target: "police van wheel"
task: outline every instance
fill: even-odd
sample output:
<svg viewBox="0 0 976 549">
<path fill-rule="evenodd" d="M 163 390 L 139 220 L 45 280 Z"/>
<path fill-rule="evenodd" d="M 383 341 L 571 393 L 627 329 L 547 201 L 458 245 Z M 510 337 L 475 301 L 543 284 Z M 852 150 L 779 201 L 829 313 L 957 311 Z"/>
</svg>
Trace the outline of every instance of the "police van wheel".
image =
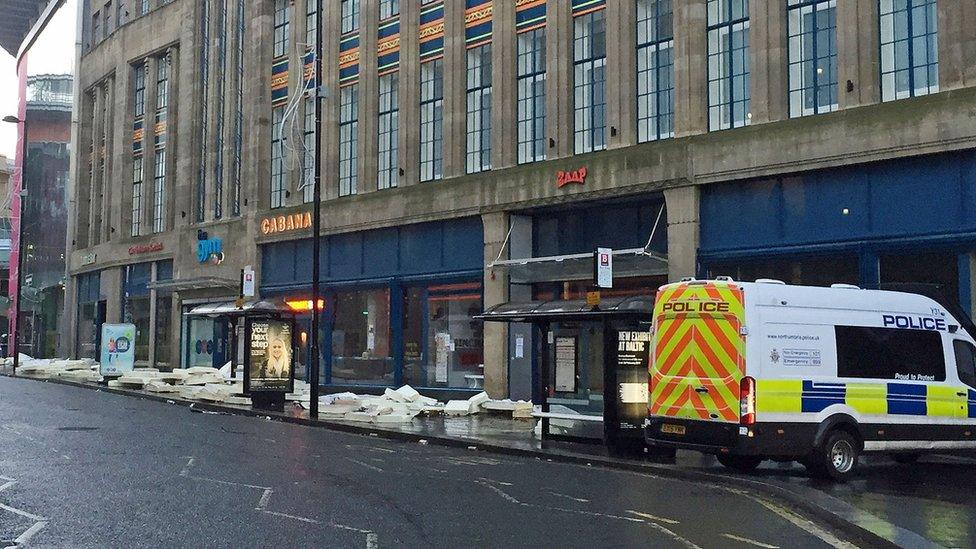
<svg viewBox="0 0 976 549">
<path fill-rule="evenodd" d="M 814 476 L 839 481 L 845 481 L 853 477 L 859 459 L 860 445 L 856 438 L 849 433 L 842 431 L 836 431 L 829 434 L 820 447 L 816 449 L 807 466 L 810 471 Z"/>
<path fill-rule="evenodd" d="M 717 458 L 720 463 L 727 468 L 739 472 L 750 472 L 756 469 L 763 461 L 761 458 L 749 456 L 740 456 L 725 454 L 718 454 Z"/>
</svg>

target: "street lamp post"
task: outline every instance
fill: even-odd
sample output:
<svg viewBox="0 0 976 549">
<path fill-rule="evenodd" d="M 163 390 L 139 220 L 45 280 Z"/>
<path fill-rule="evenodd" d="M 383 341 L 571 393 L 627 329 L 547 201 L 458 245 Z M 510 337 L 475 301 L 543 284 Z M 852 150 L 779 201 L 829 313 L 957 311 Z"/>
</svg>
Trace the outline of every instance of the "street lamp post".
<svg viewBox="0 0 976 549">
<path fill-rule="evenodd" d="M 19 321 L 21 305 L 21 292 L 23 276 L 22 270 L 23 262 L 23 202 L 21 198 L 18 202 L 19 207 L 17 229 L 17 278 L 13 305 L 14 331 L 12 329 L 13 375 L 16 375 L 16 371 L 19 365 L 19 332 L 22 328 Z M 20 162 L 20 186 L 21 196 L 23 196 L 22 192 L 25 187 L 25 171 L 27 156 L 27 122 L 9 114 L 1 120 L 6 123 L 23 124 L 23 137 L 21 141 Z"/>
<path fill-rule="evenodd" d="M 321 61 L 323 52 L 322 41 L 322 16 L 323 4 L 322 0 L 316 0 L 316 29 L 314 62 L 315 66 L 313 73 L 314 82 L 315 128 L 314 164 L 312 229 L 313 233 L 312 246 L 312 313 L 311 332 L 309 381 L 310 389 L 310 418 L 317 419 L 319 408 L 318 398 L 319 394 L 319 369 L 320 365 L 319 326 L 321 311 L 319 307 L 320 286 L 319 282 L 320 276 L 321 186 L 321 127 L 323 84 L 321 76 Z"/>
</svg>

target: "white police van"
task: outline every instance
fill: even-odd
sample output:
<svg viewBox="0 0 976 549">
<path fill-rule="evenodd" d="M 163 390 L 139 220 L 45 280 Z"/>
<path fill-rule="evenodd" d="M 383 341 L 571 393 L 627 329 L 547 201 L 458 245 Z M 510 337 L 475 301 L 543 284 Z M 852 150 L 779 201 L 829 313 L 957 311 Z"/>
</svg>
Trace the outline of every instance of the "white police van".
<svg viewBox="0 0 976 549">
<path fill-rule="evenodd" d="M 813 474 L 841 480 L 852 476 L 862 452 L 892 453 L 899 461 L 912 461 L 925 452 L 976 450 L 976 348 L 972 321 L 957 307 L 914 293 L 860 289 L 854 286 L 808 287 L 767 280 L 748 283 L 721 280 L 688 280 L 660 287 L 655 305 L 653 350 L 649 374 L 649 410 L 644 436 L 650 445 L 696 449 L 717 455 L 722 464 L 741 471 L 755 468 L 765 459 L 801 461 Z"/>
</svg>

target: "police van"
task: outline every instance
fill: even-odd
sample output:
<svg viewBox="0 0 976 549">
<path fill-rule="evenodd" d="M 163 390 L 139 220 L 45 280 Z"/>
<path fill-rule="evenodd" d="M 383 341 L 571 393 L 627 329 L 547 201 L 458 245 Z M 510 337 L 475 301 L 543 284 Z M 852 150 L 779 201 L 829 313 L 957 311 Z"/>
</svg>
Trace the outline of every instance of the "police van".
<svg viewBox="0 0 976 549">
<path fill-rule="evenodd" d="M 716 280 L 688 280 L 663 286 L 658 291 L 654 309 L 652 358 L 650 362 L 648 418 L 645 422 L 645 438 L 650 445 L 693 449 L 715 454 L 723 465 L 736 470 L 752 470 L 765 459 L 802 462 L 813 475 L 842 480 L 852 476 L 862 452 L 890 453 L 899 462 L 911 462 L 924 452 L 976 450 L 976 349 L 972 321 L 957 307 L 919 294 L 860 289 L 855 286 L 805 287 L 765 279 L 748 284 L 720 278 Z"/>
</svg>

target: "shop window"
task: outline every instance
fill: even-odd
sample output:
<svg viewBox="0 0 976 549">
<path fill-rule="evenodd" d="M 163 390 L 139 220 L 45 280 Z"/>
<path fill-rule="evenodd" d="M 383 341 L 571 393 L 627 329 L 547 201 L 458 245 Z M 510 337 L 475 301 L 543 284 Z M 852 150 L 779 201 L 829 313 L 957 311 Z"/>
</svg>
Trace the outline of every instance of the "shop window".
<svg viewBox="0 0 976 549">
<path fill-rule="evenodd" d="M 480 282 L 423 286 L 408 288 L 405 293 L 403 334 L 404 344 L 404 383 L 420 387 L 478 388 L 483 386 L 483 323 L 472 318 L 482 312 L 482 295 Z"/>
<path fill-rule="evenodd" d="M 903 283 L 936 285 L 947 298 L 956 299 L 959 293 L 958 259 L 956 253 L 946 252 L 942 253 L 935 252 L 919 254 L 886 254 L 880 256 L 880 279 L 882 284 Z"/>
<path fill-rule="evenodd" d="M 171 354 L 173 301 L 172 290 L 162 290 L 156 290 L 155 305 L 155 367 L 162 369 L 168 369 L 172 367 Z M 156 264 L 156 282 L 172 280 L 173 272 L 173 261 L 163 261 Z"/>
<path fill-rule="evenodd" d="M 136 328 L 135 361 L 149 361 L 150 323 L 150 294 L 148 286 L 151 274 L 151 263 L 146 263 L 123 266 L 122 297 L 122 322 L 134 324 Z"/>
<path fill-rule="evenodd" d="M 853 326 L 835 326 L 838 369 L 838 376 L 844 378 L 877 379 L 908 381 L 945 381 L 946 373 L 941 334 L 937 331 Z"/>
<path fill-rule="evenodd" d="M 781 280 L 789 284 L 816 286 L 829 286 L 836 283 L 859 284 L 860 280 L 857 256 L 828 256 L 826 257 L 799 259 L 750 259 L 711 264 L 708 269 L 708 277 L 713 278 L 717 276 L 730 276 L 735 280 L 751 282 L 763 278 Z"/>
<path fill-rule="evenodd" d="M 78 303 L 76 334 L 77 338 L 77 353 L 80 358 L 90 358 L 97 359 L 96 347 L 97 331 L 97 314 L 100 291 L 100 274 L 96 272 L 79 275 L 77 279 L 78 289 L 77 287 Z"/>
<path fill-rule="evenodd" d="M 214 320 L 209 318 L 189 317 L 189 323 L 186 355 L 187 359 L 187 367 L 214 367 L 215 342 L 214 333 Z"/>
<path fill-rule="evenodd" d="M 394 363 L 392 358 L 390 320 L 390 293 L 388 288 L 375 289 L 341 292 L 336 293 L 332 339 L 332 364 L 331 381 L 335 384 L 363 384 L 394 385 Z"/>
</svg>

